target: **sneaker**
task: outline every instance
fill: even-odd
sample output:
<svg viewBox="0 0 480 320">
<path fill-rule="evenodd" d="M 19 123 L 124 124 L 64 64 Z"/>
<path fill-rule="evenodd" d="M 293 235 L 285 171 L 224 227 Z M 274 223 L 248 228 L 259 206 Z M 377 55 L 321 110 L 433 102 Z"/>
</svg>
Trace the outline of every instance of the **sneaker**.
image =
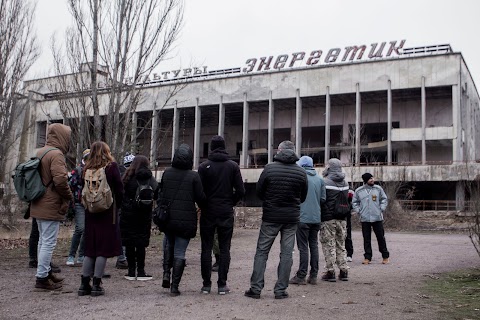
<svg viewBox="0 0 480 320">
<path fill-rule="evenodd" d="M 348 281 L 348 271 L 344 271 L 340 270 L 340 273 L 338 278 L 340 279 L 338 280 L 344 281 Z"/>
<path fill-rule="evenodd" d="M 283 292 L 279 294 L 275 294 L 275 299 L 284 299 L 289 297 L 289 296 L 287 292 Z"/>
<path fill-rule="evenodd" d="M 201 289 L 201 293 L 206 294 L 210 294 L 211 290 L 211 286 L 203 286 Z"/>
<path fill-rule="evenodd" d="M 324 273 L 321 278 L 323 281 L 334 282 L 336 282 L 335 274 L 336 273 L 332 271 L 328 271 Z"/>
<path fill-rule="evenodd" d="M 383 258 L 382 263 L 383 264 L 389 264 L 389 258 Z"/>
<path fill-rule="evenodd" d="M 347 256 L 346 261 L 348 262 L 352 262 L 353 261 L 351 256 Z"/>
<path fill-rule="evenodd" d="M 118 261 L 118 259 L 116 263 L 116 268 L 119 269 L 128 269 L 128 264 L 126 260 L 122 261 Z"/>
<path fill-rule="evenodd" d="M 306 285 L 307 283 L 305 278 L 299 278 L 298 276 L 294 276 L 293 278 L 289 280 L 289 284 Z"/>
<path fill-rule="evenodd" d="M 230 293 L 230 291 L 229 287 L 225 285 L 224 287 L 219 287 L 218 290 L 218 294 L 220 295 L 224 295 Z"/>
<path fill-rule="evenodd" d="M 135 272 L 128 272 L 128 274 L 124 276 L 125 279 L 131 281 L 137 280 L 137 278 L 135 274 Z"/>
<path fill-rule="evenodd" d="M 139 272 L 138 274 L 137 272 L 137 280 L 141 281 L 145 281 L 152 280 L 153 278 L 153 276 L 146 274 L 148 273 L 143 272 Z"/>
<path fill-rule="evenodd" d="M 315 277 L 310 276 L 307 281 L 309 284 L 313 285 L 317 285 L 317 279 L 316 275 Z"/>
<path fill-rule="evenodd" d="M 362 263 L 363 264 L 365 265 L 370 264 L 371 260 L 365 258 Z"/>
<path fill-rule="evenodd" d="M 251 290 L 253 289 L 248 289 L 250 290 L 245 291 L 244 296 L 255 299 L 260 299 L 260 293 L 256 293 Z"/>
<path fill-rule="evenodd" d="M 77 264 L 82 265 L 83 265 L 84 257 L 85 256 L 79 256 L 77 259 Z"/>
<path fill-rule="evenodd" d="M 76 259 L 72 256 L 68 256 L 66 263 L 67 266 L 73 266 L 75 265 L 75 261 L 73 260 Z"/>
<path fill-rule="evenodd" d="M 57 265 L 52 262 L 50 263 L 51 271 L 54 273 L 61 273 L 61 268 Z"/>
</svg>

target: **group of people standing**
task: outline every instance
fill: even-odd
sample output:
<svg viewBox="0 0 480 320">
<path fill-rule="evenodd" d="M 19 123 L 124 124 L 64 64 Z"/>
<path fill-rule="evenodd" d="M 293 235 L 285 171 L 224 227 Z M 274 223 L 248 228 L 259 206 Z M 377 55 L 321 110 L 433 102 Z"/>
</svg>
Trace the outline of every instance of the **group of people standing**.
<svg viewBox="0 0 480 320">
<path fill-rule="evenodd" d="M 57 148 L 42 159 L 41 172 L 43 183 L 48 186 L 53 181 L 44 196 L 31 203 L 31 216 L 36 218 L 39 233 L 37 274 L 35 287 L 44 290 L 56 290 L 61 288 L 64 279 L 52 273 L 50 263 L 57 239 L 60 221 L 64 220 L 69 203 L 74 203 L 76 226 L 67 265 L 72 265 L 79 247 L 77 262 L 82 264 L 81 284 L 78 290 L 78 296 L 90 295 L 97 296 L 105 294 L 102 284 L 107 258 L 122 255 L 124 249 L 128 266 L 127 280 L 149 280 L 153 278 L 145 271 L 145 257 L 150 238 L 153 205 L 168 204 L 170 218 L 165 228 L 162 287 L 170 289 L 171 296 L 180 296 L 179 286 L 186 263 L 185 253 L 190 241 L 197 233 L 198 218 L 200 220 L 202 293 L 210 294 L 212 286 L 212 252 L 215 236 L 219 239 L 217 294 L 223 295 L 230 292 L 227 282 L 231 258 L 230 250 L 234 224 L 234 207 L 246 194 L 239 166 L 229 158 L 223 137 L 215 135 L 211 140 L 208 160 L 199 165 L 198 172 L 193 171 L 193 153 L 188 145 L 182 144 L 175 151 L 171 167 L 166 169 L 159 184 L 152 173 L 148 159 L 142 155 L 130 156 L 128 169 L 116 163 L 107 144 L 103 142 L 95 142 L 84 152 L 81 166 L 75 169 L 69 184 L 64 156 L 68 151 L 71 130 L 63 124 L 51 124 L 48 129 L 47 144 L 36 153 L 43 154 L 49 147 Z M 345 247 L 347 214 L 338 212 L 339 197 L 348 197 L 349 187 L 344 178 L 339 159 L 330 159 L 321 178 L 313 167 L 313 160 L 306 155 L 298 159 L 291 141 L 282 141 L 273 162 L 265 167 L 257 184 L 257 195 L 262 200 L 263 214 L 249 289 L 245 293 L 246 297 L 259 298 L 264 285 L 264 275 L 269 252 L 277 234 L 281 233 L 281 250 L 277 281 L 274 289 L 275 299 L 288 298 L 288 284 L 316 284 L 318 272 L 318 232 L 327 264 L 322 280 L 335 281 L 334 263 L 340 268 L 339 280 L 348 280 L 347 256 Z M 382 188 L 374 184 L 373 176 L 364 174 L 365 185 L 357 189 L 352 201 L 352 211 L 360 213 L 365 247 L 365 264 L 372 260 L 370 237 L 372 227 L 376 235 L 384 263 L 388 263 L 389 254 L 386 247 L 382 222 L 387 200 Z M 80 202 L 85 175 L 88 170 L 103 170 L 113 199 L 112 205 L 100 212 L 92 212 Z M 300 254 L 300 266 L 295 276 L 289 280 L 292 263 L 292 253 L 296 237 Z M 139 190 L 151 190 L 151 202 L 139 201 Z M 310 254 L 310 275 L 306 281 L 308 264 Z"/>
</svg>

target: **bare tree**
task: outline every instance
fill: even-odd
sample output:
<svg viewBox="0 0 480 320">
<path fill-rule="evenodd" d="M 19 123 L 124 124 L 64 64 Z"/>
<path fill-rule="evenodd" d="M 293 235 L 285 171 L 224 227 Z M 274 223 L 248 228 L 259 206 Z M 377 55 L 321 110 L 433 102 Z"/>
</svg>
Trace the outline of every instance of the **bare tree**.
<svg viewBox="0 0 480 320">
<path fill-rule="evenodd" d="M 138 105 L 144 102 L 143 89 L 151 79 L 152 72 L 170 53 L 179 34 L 183 21 L 183 0 L 123 0 L 107 1 L 89 0 L 88 2 L 79 0 L 67 0 L 74 20 L 74 26 L 67 30 L 66 44 L 64 48 L 52 44 L 57 75 L 87 72 L 88 75 L 77 75 L 74 84 L 79 93 L 78 98 L 71 94 L 67 96 L 70 102 L 60 102 L 64 118 L 68 118 L 72 112 L 72 103 L 76 105 L 76 109 L 82 111 L 85 125 L 91 122 L 93 116 L 93 140 L 103 139 L 108 143 L 117 157 L 131 148 L 129 136 L 136 130 L 118 130 L 131 128 L 132 115 Z M 175 84 L 162 100 L 167 104 L 175 94 L 185 86 Z M 89 101 L 80 99 L 88 96 Z M 88 84 L 83 83 L 86 79 L 90 80 Z M 101 95 L 103 103 L 98 103 Z M 58 96 L 58 100 L 67 98 Z M 160 106 L 155 109 L 159 110 L 164 106 Z M 78 65 L 84 66 L 79 70 Z M 63 61 L 70 60 L 69 64 Z M 85 137 L 85 133 L 79 135 Z M 105 116 L 101 117 L 102 112 Z"/>
<path fill-rule="evenodd" d="M 40 52 L 37 42 L 33 23 L 36 4 L 27 0 L 0 0 L 0 185 L 4 186 L 3 191 L 2 203 L 5 211 L 9 206 L 5 203 L 10 201 L 11 194 L 8 185 L 11 175 L 6 166 L 11 162 L 8 156 L 12 154 L 12 149 L 17 141 L 22 135 L 22 130 L 14 129 L 22 126 L 13 126 L 25 117 L 25 112 L 29 102 L 21 93 L 22 81 L 29 69 L 39 56 Z M 28 124 L 24 129 L 28 129 Z"/>
</svg>

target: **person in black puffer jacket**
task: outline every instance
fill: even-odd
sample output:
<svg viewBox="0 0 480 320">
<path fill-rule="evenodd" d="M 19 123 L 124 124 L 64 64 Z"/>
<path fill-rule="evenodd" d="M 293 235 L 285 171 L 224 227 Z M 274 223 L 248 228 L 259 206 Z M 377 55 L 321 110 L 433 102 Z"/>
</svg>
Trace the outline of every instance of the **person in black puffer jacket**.
<svg viewBox="0 0 480 320">
<path fill-rule="evenodd" d="M 193 163 L 193 152 L 187 144 L 183 144 L 179 146 L 175 152 L 171 168 L 167 168 L 163 174 L 161 184 L 161 192 L 158 200 L 159 204 L 163 203 L 170 202 L 170 218 L 167 224 L 165 233 L 168 240 L 169 252 L 173 252 L 173 271 L 170 288 L 171 296 L 177 296 L 181 294 L 178 288 L 183 272 L 185 265 L 185 253 L 190 239 L 196 236 L 197 226 L 197 212 L 195 202 L 200 208 L 204 207 L 206 199 L 198 172 L 192 171 Z M 164 279 L 170 276 L 170 270 L 164 270 Z"/>
<path fill-rule="evenodd" d="M 145 272 L 145 263 L 146 247 L 148 247 L 151 233 L 151 220 L 153 203 L 148 205 L 137 203 L 137 190 L 140 186 L 151 186 L 152 201 L 158 196 L 154 193 L 157 188 L 158 184 L 149 168 L 149 161 L 145 156 L 139 155 L 134 158 L 132 163 L 126 171 L 123 176 L 124 189 L 125 191 L 121 209 L 120 224 L 122 243 L 126 248 L 126 256 L 128 264 L 128 274 L 124 277 L 128 280 L 151 280 L 153 277 Z M 143 192 L 148 194 L 149 187 L 146 187 Z"/>
<path fill-rule="evenodd" d="M 250 289 L 245 292 L 245 296 L 258 299 L 264 284 L 264 274 L 269 252 L 277 235 L 281 233 L 281 250 L 278 271 L 278 280 L 274 288 L 275 299 L 281 299 L 289 297 L 286 291 L 288 287 L 290 274 L 293 261 L 292 256 L 295 240 L 295 236 L 300 215 L 300 204 L 305 201 L 308 190 L 308 182 L 305 170 L 296 164 L 299 159 L 295 153 L 295 145 L 290 141 L 284 141 L 278 145 L 278 151 L 274 158 L 274 162 L 265 167 L 257 183 L 257 195 L 263 202 L 263 212 L 262 219 L 255 257 Z"/>
</svg>

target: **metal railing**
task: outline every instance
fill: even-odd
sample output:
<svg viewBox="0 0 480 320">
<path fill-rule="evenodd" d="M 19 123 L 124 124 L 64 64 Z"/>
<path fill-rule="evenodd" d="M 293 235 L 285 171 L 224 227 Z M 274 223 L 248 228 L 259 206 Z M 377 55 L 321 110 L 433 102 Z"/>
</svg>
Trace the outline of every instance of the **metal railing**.
<svg viewBox="0 0 480 320">
<path fill-rule="evenodd" d="M 457 211 L 457 202 L 454 200 L 398 200 L 398 202 L 404 210 L 413 211 Z M 462 211 L 469 211 L 474 205 L 473 201 L 464 201 L 464 207 Z"/>
</svg>

